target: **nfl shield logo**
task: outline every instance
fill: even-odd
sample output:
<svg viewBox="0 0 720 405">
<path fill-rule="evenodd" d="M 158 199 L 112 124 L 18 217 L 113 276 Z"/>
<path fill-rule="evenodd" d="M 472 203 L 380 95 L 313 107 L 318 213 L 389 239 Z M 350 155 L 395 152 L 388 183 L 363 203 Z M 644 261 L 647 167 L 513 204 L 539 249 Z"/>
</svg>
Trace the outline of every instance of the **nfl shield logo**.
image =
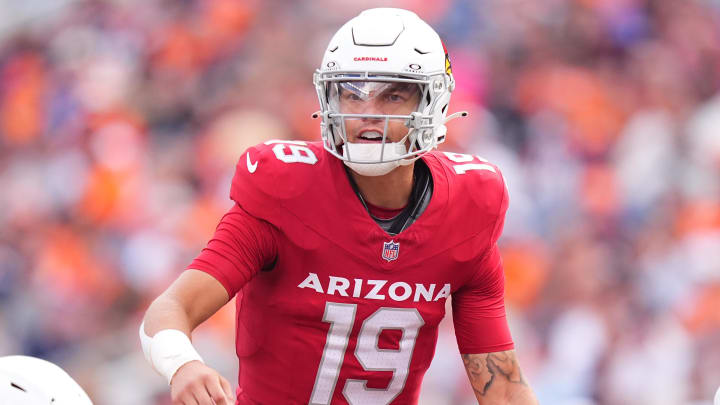
<svg viewBox="0 0 720 405">
<path fill-rule="evenodd" d="M 389 262 L 397 259 L 399 254 L 399 243 L 395 243 L 392 239 L 390 242 L 384 242 L 382 254 L 382 258 Z"/>
</svg>

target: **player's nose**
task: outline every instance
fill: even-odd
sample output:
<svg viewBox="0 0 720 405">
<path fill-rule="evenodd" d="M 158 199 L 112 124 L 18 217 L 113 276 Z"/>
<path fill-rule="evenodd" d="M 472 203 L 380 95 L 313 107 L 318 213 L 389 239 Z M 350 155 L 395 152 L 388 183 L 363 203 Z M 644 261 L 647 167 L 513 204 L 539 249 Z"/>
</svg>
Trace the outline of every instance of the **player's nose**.
<svg viewBox="0 0 720 405">
<path fill-rule="evenodd" d="M 361 114 L 372 115 L 381 115 L 385 114 L 382 106 L 378 103 L 376 99 L 372 99 L 362 104 Z M 383 119 L 379 117 L 363 117 L 362 120 L 367 121 L 377 121 Z"/>
</svg>

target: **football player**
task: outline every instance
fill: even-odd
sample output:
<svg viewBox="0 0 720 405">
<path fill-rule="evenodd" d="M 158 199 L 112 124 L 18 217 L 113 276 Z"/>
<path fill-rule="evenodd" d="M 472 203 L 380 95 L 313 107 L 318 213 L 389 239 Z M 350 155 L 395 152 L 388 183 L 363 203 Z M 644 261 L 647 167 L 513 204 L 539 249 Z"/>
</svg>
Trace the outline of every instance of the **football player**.
<svg viewBox="0 0 720 405">
<path fill-rule="evenodd" d="M 66 372 L 56 365 L 47 361 L 38 358 L 26 356 L 6 356 L 0 358 L 0 405 L 92 405 L 91 401 L 84 391 Z"/>
<path fill-rule="evenodd" d="M 447 114 L 450 95 L 455 86 L 448 54 L 435 31 L 412 12 L 396 9 L 370 9 L 349 21 L 335 34 L 313 79 L 319 98 L 322 142 L 272 141 L 247 149 L 238 163 L 229 194 L 236 204 L 222 219 L 208 245 L 170 287 L 152 303 L 139 330 L 144 351 L 154 368 L 170 381 L 173 404 L 417 404 L 422 377 L 431 363 L 446 300 L 451 296 L 457 342 L 479 404 L 536 404 L 535 397 L 519 369 L 505 315 L 503 270 L 496 242 L 502 230 L 509 198 L 499 168 L 476 156 L 434 151 L 446 136 L 446 121 L 466 113 Z M 237 392 L 232 394 L 229 382 L 204 363 L 189 341 L 192 330 L 231 299 L 237 297 L 236 350 L 240 367 Z"/>
</svg>

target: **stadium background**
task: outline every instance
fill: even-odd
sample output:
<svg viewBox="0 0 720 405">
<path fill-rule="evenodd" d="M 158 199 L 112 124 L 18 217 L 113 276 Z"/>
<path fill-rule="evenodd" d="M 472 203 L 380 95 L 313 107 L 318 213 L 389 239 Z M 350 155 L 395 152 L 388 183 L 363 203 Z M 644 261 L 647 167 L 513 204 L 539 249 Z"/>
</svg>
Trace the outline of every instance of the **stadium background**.
<svg viewBox="0 0 720 405">
<path fill-rule="evenodd" d="M 444 149 L 479 154 L 502 167 L 512 197 L 505 234 L 500 241 L 506 265 L 508 309 L 521 363 L 542 403 L 557 405 L 709 405 L 720 376 L 720 0 L 457 0 L 449 2 L 344 0 L 289 1 L 189 0 L 146 1 L 0 0 L 0 355 L 24 353 L 50 359 L 65 367 L 87 390 L 97 405 L 168 405 L 167 385 L 143 362 L 136 331 L 144 310 L 203 246 L 229 203 L 227 196 L 235 160 L 247 146 L 272 138 L 319 139 L 318 121 L 309 119 L 317 104 L 310 78 L 333 31 L 361 9 L 382 4 L 413 9 L 438 30 L 448 46 L 458 86 L 450 110 L 470 110 L 470 118 L 452 122 Z M 436 359 L 426 379 L 421 405 L 474 404 L 449 324 L 441 333 Z M 208 362 L 234 382 L 233 315 L 229 305 L 196 333 L 195 342 Z"/>
</svg>

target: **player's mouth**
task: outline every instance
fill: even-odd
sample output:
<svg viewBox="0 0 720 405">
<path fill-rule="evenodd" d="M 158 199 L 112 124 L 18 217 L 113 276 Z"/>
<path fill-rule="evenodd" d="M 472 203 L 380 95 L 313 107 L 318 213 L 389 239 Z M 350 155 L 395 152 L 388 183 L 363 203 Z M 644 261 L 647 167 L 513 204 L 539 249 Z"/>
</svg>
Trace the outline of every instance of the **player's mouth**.
<svg viewBox="0 0 720 405">
<path fill-rule="evenodd" d="M 354 142 L 361 143 L 378 143 L 382 142 L 383 138 L 383 133 L 375 130 L 362 130 Z"/>
</svg>

